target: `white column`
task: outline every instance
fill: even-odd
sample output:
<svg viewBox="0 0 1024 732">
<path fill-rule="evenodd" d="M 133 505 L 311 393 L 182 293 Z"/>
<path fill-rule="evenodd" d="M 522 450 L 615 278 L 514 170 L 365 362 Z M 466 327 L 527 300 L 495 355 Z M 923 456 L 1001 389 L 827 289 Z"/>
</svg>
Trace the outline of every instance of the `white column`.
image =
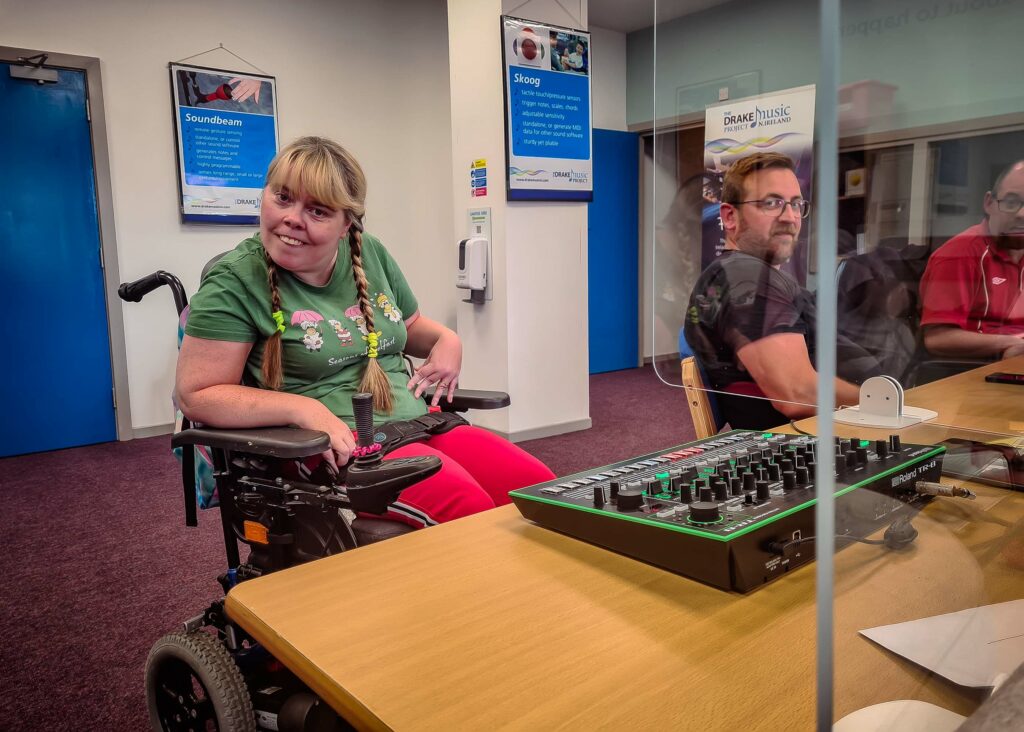
<svg viewBox="0 0 1024 732">
<path fill-rule="evenodd" d="M 482 305 L 458 302 L 457 330 L 464 343 L 463 387 L 507 390 L 513 399 L 510 409 L 473 413 L 473 422 L 518 441 L 589 428 L 587 203 L 505 202 L 505 139 L 500 17 L 502 12 L 540 22 L 586 29 L 586 1 L 533 0 L 525 3 L 496 0 L 448 0 L 448 14 L 452 133 L 452 178 L 455 233 L 460 238 L 468 235 L 467 211 L 485 206 L 491 209 L 493 299 Z M 482 197 L 471 196 L 470 168 L 474 159 L 487 160 L 488 193 Z"/>
</svg>

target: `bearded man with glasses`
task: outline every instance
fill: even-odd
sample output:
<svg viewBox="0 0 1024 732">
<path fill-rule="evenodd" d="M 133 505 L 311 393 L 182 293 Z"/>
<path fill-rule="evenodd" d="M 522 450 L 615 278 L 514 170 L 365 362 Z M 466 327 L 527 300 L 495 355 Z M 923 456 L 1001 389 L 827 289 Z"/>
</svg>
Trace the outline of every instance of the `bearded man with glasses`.
<svg viewBox="0 0 1024 732">
<path fill-rule="evenodd" d="M 926 348 L 932 355 L 1006 358 L 1024 353 L 1024 205 L 1024 161 L 1017 161 L 1001 172 L 984 198 L 985 220 L 955 236 L 939 248 L 930 259 L 921 282 L 923 340 Z"/>
<path fill-rule="evenodd" d="M 733 428 L 763 429 L 814 414 L 818 376 L 814 366 L 816 310 L 814 296 L 779 267 L 793 256 L 803 221 L 810 213 L 810 202 L 803 196 L 792 159 L 779 153 L 756 153 L 736 161 L 724 176 L 720 213 L 725 236 L 724 252 L 700 275 L 689 300 L 684 335 L 705 374 L 709 388 L 723 393 L 716 396 L 722 416 Z M 857 404 L 860 393 L 856 383 L 880 372 L 877 358 L 840 335 L 837 339 L 839 374 L 845 378 L 836 380 L 836 405 Z"/>
</svg>

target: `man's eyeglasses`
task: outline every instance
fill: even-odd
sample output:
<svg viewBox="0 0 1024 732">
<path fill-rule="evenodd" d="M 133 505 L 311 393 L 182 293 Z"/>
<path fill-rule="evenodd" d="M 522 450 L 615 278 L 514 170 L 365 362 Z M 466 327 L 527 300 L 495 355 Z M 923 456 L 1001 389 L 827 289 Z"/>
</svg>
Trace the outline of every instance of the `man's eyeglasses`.
<svg viewBox="0 0 1024 732">
<path fill-rule="evenodd" d="M 996 199 L 996 201 L 998 208 L 1001 212 L 1014 214 L 1020 211 L 1024 202 L 1021 198 L 1014 196 L 1001 199 Z"/>
<path fill-rule="evenodd" d="M 795 199 L 791 201 L 787 201 L 779 197 L 767 197 L 766 199 L 734 202 L 725 202 L 735 206 L 743 204 L 749 204 L 756 205 L 759 210 L 767 214 L 777 216 L 781 216 L 786 206 L 791 206 L 794 211 L 798 214 L 800 218 L 807 218 L 810 212 L 811 202 L 805 199 Z"/>
</svg>

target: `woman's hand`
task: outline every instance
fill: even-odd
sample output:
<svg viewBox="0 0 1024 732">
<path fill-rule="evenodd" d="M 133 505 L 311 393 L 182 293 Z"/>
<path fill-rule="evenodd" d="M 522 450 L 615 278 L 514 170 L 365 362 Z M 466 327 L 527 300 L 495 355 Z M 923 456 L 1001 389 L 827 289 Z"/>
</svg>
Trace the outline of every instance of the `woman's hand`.
<svg viewBox="0 0 1024 732">
<path fill-rule="evenodd" d="M 436 406 L 445 393 L 449 402 L 453 400 L 453 393 L 457 385 L 461 370 L 462 350 L 461 341 L 453 331 L 443 328 L 426 359 L 415 371 L 407 386 L 418 399 L 426 388 L 437 385 L 430 406 Z"/>
<path fill-rule="evenodd" d="M 322 403 L 309 398 L 309 404 L 296 421 L 297 426 L 306 429 L 324 432 L 330 436 L 331 447 L 320 454 L 335 475 L 339 473 L 339 468 L 345 466 L 349 461 L 356 444 L 354 436 L 350 428 L 327 408 Z"/>
</svg>

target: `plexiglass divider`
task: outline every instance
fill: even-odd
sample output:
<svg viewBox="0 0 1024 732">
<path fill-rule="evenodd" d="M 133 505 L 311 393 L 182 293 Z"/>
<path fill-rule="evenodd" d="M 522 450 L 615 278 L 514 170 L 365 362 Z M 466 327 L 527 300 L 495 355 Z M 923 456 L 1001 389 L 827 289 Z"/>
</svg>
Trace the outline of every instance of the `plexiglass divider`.
<svg viewBox="0 0 1024 732">
<path fill-rule="evenodd" d="M 998 372 L 1024 373 L 1024 305 L 1020 258 L 1024 243 L 1024 102 L 1019 87 L 995 72 L 969 78 L 956 71 L 966 66 L 993 71 L 1013 62 L 1014 29 L 1024 23 L 1024 9 L 1017 3 L 908 2 L 901 5 L 845 0 L 840 5 L 838 169 L 831 175 L 838 188 L 835 349 L 839 354 L 852 343 L 873 360 L 864 375 L 887 375 L 901 386 L 905 419 L 922 419 L 915 424 L 868 426 L 850 411 L 797 424 L 815 432 L 828 420 L 842 443 L 836 454 L 847 477 L 892 466 L 886 482 L 837 497 L 834 572 L 834 719 L 855 727 L 871 715 L 887 719 L 885 729 L 909 728 L 928 718 L 928 729 L 956 729 L 1024 659 L 1021 623 L 1024 607 L 1024 388 L 988 380 Z M 865 510 L 876 512 L 875 530 L 858 535 L 856 527 Z M 864 393 L 900 395 L 870 382 Z"/>
<path fill-rule="evenodd" d="M 786 727 L 827 729 L 844 717 L 890 712 L 889 730 L 919 714 L 968 716 L 987 698 L 1000 673 L 969 683 L 935 658 L 955 653 L 980 674 L 998 655 L 978 646 L 977 617 L 1009 632 L 1005 603 L 1024 598 L 1024 388 L 986 378 L 998 372 L 1024 373 L 1024 294 L 1019 253 L 1024 246 L 1024 164 L 1024 98 L 1001 70 L 1013 67 L 1014 29 L 1024 26 L 1024 8 L 1005 3 L 907 1 L 906 7 L 868 0 L 763 3 L 733 0 L 682 17 L 668 17 L 669 6 L 653 2 L 654 27 L 631 38 L 631 59 L 650 58 L 650 109 L 630 108 L 631 124 L 651 120 L 641 135 L 643 348 L 670 399 L 693 415 L 696 436 L 709 439 L 715 451 L 689 490 L 696 501 L 704 488 L 725 527 L 737 526 L 767 557 L 756 583 L 735 568 L 731 593 L 706 604 L 698 622 L 716 630 L 725 649 L 748 659 L 743 678 L 763 692 L 759 704 L 742 700 L 717 708 L 716 728 L 734 728 L 758 719 Z M 728 695 L 736 665 L 714 662 L 703 671 L 702 688 L 710 696 Z M 963 626 L 929 645 L 927 618 L 948 615 Z M 888 627 L 922 620 L 926 639 L 908 649 L 920 626 Z M 894 422 L 888 407 L 902 399 L 904 423 Z M 965 342 L 952 330 L 997 337 Z M 968 237 L 967 254 L 943 244 Z M 971 67 L 992 72 L 969 78 L 956 69 Z"/>
<path fill-rule="evenodd" d="M 837 199 L 836 168 L 838 125 L 839 31 L 839 0 L 820 0 L 820 63 L 815 126 L 819 159 L 816 189 L 819 221 L 816 247 L 820 272 L 832 273 L 836 266 Z M 816 489 L 815 524 L 817 633 L 816 638 L 816 671 L 817 687 L 816 726 L 818 730 L 830 730 L 834 714 L 834 561 L 835 543 L 831 538 L 836 535 L 835 493 L 839 476 L 836 453 L 819 447 L 815 485 Z M 821 411 L 827 413 L 836 402 L 838 341 L 835 348 L 831 347 L 832 336 L 836 331 L 836 290 L 834 277 L 826 276 L 819 280 L 817 305 L 818 319 L 816 326 L 818 382 L 818 403 Z M 828 447 L 833 443 L 834 430 L 831 420 L 819 420 L 818 445 Z"/>
</svg>

